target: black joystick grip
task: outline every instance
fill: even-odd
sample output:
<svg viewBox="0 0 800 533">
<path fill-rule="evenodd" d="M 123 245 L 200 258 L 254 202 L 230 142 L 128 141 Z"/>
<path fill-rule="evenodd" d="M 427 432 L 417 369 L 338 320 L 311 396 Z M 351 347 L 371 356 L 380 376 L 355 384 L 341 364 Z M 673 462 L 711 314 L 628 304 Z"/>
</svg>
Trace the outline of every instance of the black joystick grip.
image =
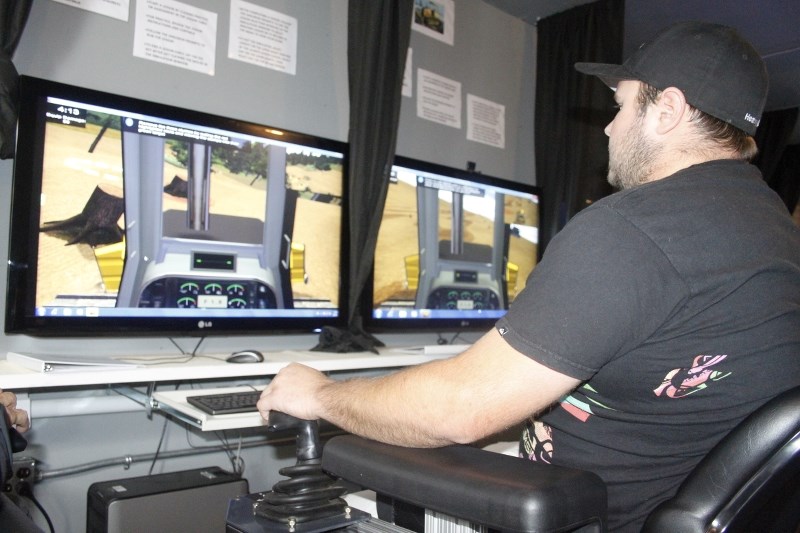
<svg viewBox="0 0 800 533">
<path fill-rule="evenodd" d="M 318 421 L 301 419 L 278 411 L 270 411 L 268 419 L 268 429 L 272 431 L 289 430 L 296 430 L 297 439 L 296 442 L 296 454 L 298 462 L 321 459 L 322 453 L 322 449 L 319 436 Z"/>
<path fill-rule="evenodd" d="M 276 411 L 270 411 L 268 418 L 268 429 L 272 431 L 287 430 L 295 430 L 297 438 L 296 443 L 297 464 L 279 469 L 279 473 L 289 478 L 278 481 L 269 492 L 264 493 L 254 506 L 253 511 L 255 515 L 274 521 L 291 524 L 290 531 L 294 531 L 293 524 L 322 519 L 345 517 L 350 512 L 345 500 L 340 497 L 346 493 L 346 488 L 336 483 L 336 480 L 323 471 L 321 467 L 322 448 L 319 435 L 319 426 L 317 420 L 304 420 Z"/>
</svg>

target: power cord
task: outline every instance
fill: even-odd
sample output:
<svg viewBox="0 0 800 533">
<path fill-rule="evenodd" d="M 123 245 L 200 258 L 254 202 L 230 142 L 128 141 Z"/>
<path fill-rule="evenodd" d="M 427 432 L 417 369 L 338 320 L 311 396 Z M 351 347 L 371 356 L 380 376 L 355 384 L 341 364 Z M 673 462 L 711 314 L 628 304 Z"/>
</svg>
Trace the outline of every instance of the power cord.
<svg viewBox="0 0 800 533">
<path fill-rule="evenodd" d="M 148 472 L 148 476 L 152 474 L 156 463 L 159 458 L 159 456 L 166 432 L 167 428 L 170 418 L 165 416 L 159 441 L 155 452 Z M 178 390 L 180 388 L 180 384 L 175 384 L 175 390 Z M 199 346 L 199 342 L 195 349 L 196 350 Z"/>
<path fill-rule="evenodd" d="M 159 441 L 155 452 L 148 472 L 148 476 L 152 475 L 155 465 L 158 459 L 166 432 L 167 426 L 170 418 L 165 417 Z"/>
<path fill-rule="evenodd" d="M 45 509 L 34 495 L 31 485 L 25 481 L 21 481 L 16 486 L 17 494 L 26 498 L 34 504 L 47 522 L 50 533 L 54 533 L 54 527 L 51 519 Z"/>
<path fill-rule="evenodd" d="M 207 337 L 203 336 L 199 340 L 192 351 L 188 353 L 171 337 L 168 338 L 171 343 L 178 348 L 182 355 L 189 355 L 190 359 L 196 356 L 197 352 L 199 348 L 206 338 Z"/>
<path fill-rule="evenodd" d="M 242 446 L 242 435 L 240 431 L 238 434 L 238 445 L 235 451 L 233 447 L 229 442 L 227 437 L 224 432 L 215 432 L 215 434 L 222 444 L 221 447 L 224 452 L 227 456 L 233 470 L 233 473 L 241 477 L 243 476 L 245 467 L 245 461 L 241 454 Z"/>
<path fill-rule="evenodd" d="M 440 345 L 447 345 L 452 344 L 458 339 L 461 334 L 460 332 L 455 333 L 455 335 L 450 339 L 449 340 L 445 338 L 442 334 L 437 332 L 437 344 Z"/>
<path fill-rule="evenodd" d="M 155 366 L 165 364 L 186 363 L 196 358 L 205 358 L 220 361 L 215 357 L 211 357 L 203 355 L 197 355 L 197 352 L 206 337 L 201 337 L 191 352 L 186 352 L 171 336 L 167 339 L 181 352 L 177 355 L 169 355 L 161 358 L 145 357 L 124 357 L 125 360 L 136 361 L 145 366 Z"/>
</svg>

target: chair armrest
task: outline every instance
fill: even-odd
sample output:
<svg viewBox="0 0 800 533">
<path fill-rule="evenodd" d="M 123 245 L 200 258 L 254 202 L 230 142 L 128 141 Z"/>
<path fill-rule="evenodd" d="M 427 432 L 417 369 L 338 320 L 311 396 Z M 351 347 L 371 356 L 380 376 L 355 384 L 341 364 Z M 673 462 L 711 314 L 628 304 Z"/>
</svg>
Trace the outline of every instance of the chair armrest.
<svg viewBox="0 0 800 533">
<path fill-rule="evenodd" d="M 468 446 L 452 446 L 443 448 L 421 449 L 392 446 L 349 435 L 333 437 L 323 449 L 322 468 L 331 474 L 367 489 L 422 507 L 485 525 L 492 529 L 517 532 L 565 531 L 592 524 L 597 524 L 597 531 L 605 530 L 607 511 L 607 494 L 605 485 L 596 473 L 542 464 Z"/>
</svg>

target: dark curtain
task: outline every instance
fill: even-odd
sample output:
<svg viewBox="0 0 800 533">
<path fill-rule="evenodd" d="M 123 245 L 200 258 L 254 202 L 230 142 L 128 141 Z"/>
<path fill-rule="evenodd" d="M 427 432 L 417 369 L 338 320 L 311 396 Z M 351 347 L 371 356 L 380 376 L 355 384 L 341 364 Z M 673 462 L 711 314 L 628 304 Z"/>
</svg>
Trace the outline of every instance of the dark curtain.
<svg viewBox="0 0 800 533">
<path fill-rule="evenodd" d="M 767 112 L 763 116 L 755 135 L 755 139 L 760 152 L 752 162 L 759 167 L 767 184 L 778 193 L 790 212 L 794 210 L 800 199 L 800 145 L 787 145 L 797 124 L 800 109 L 796 108 Z"/>
<path fill-rule="evenodd" d="M 783 153 L 775 172 L 768 183 L 782 198 L 790 213 L 794 213 L 796 216 L 800 215 L 800 144 L 794 144 L 786 147 Z"/>
<path fill-rule="evenodd" d="M 323 332 L 318 349 L 328 351 L 355 351 L 373 348 L 381 343 L 364 333 L 362 328 L 361 297 L 371 272 L 380 221 L 381 210 L 386 198 L 390 168 L 394 158 L 404 70 L 411 29 L 413 0 L 348 0 L 348 65 L 350 104 L 349 135 L 350 160 L 348 169 L 349 259 L 349 272 L 347 284 L 347 315 L 348 329 L 345 333 L 329 329 Z"/>
<path fill-rule="evenodd" d="M 21 36 L 32 4 L 32 0 L 0 0 L 0 158 L 7 159 L 14 157 L 16 125 L 18 113 L 18 104 L 17 100 L 18 88 L 18 73 L 11 59 Z"/>
<path fill-rule="evenodd" d="M 543 188 L 541 250 L 576 212 L 613 191 L 606 181 L 608 160 L 607 139 L 603 130 L 614 115 L 611 91 L 596 78 L 578 73 L 573 66 L 580 61 L 615 63 L 622 62 L 624 19 L 624 0 L 600 0 L 540 20 L 537 24 L 537 60 L 535 114 L 536 183 Z"/>
</svg>

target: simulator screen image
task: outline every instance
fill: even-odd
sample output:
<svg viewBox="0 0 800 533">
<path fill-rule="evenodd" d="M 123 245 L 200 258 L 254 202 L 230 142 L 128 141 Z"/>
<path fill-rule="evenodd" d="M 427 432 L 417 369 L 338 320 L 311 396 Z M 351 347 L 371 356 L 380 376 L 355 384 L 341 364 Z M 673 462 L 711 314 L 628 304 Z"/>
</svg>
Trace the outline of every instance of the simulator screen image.
<svg viewBox="0 0 800 533">
<path fill-rule="evenodd" d="M 537 195 L 512 186 L 506 187 L 457 177 L 397 165 L 393 167 L 376 248 L 373 287 L 372 319 L 500 318 L 522 288 L 537 262 L 539 208 Z"/>
<path fill-rule="evenodd" d="M 254 136 L 250 130 L 226 130 L 207 124 L 193 124 L 80 102 L 48 98 L 44 123 L 38 253 L 36 268 L 36 314 L 44 316 L 91 316 L 162 313 L 183 316 L 202 311 L 202 316 L 222 315 L 335 316 L 339 306 L 342 203 L 344 154 L 280 140 L 281 132 L 273 129 L 270 135 Z"/>
</svg>

